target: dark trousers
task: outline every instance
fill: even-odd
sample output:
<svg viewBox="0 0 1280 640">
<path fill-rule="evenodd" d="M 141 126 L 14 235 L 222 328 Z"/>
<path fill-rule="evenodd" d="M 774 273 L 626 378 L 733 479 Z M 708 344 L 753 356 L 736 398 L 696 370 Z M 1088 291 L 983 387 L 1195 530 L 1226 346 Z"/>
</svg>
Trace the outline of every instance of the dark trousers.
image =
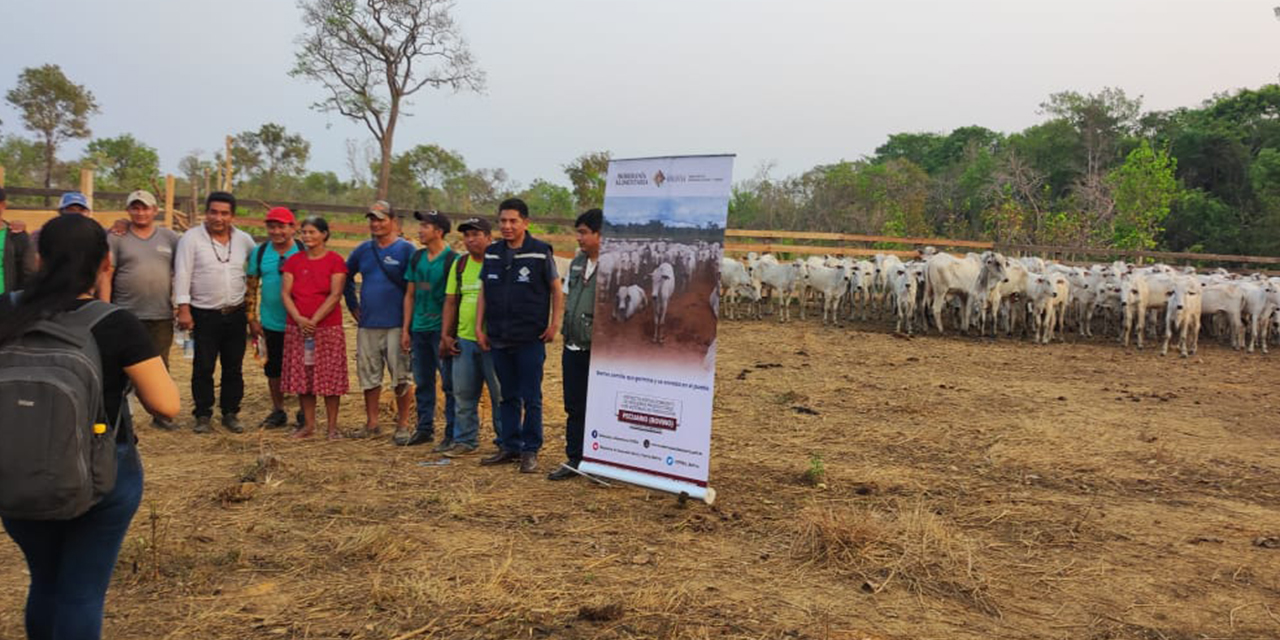
<svg viewBox="0 0 1280 640">
<path fill-rule="evenodd" d="M 562 353 L 563 391 L 564 409 L 567 415 L 566 422 L 566 455 L 570 464 L 576 467 L 582 461 L 589 374 L 590 350 L 575 351 L 565 348 Z"/>
<path fill-rule="evenodd" d="M 86 513 L 71 520 L 34 521 L 4 519 L 3 526 L 22 551 L 29 567 L 30 583 L 25 613 L 26 632 L 29 640 L 78 639 L 96 639 L 100 637 L 105 596 L 120 549 L 143 493 L 143 472 L 136 448 L 131 444 L 118 444 L 117 449 L 117 479 L 114 489 Z"/>
<path fill-rule="evenodd" d="M 544 343 L 539 342 L 492 349 L 491 353 L 501 392 L 500 417 L 502 436 L 501 449 L 515 453 L 532 453 L 540 450 L 543 440 L 542 403 L 541 387 L 546 353 Z"/>
<path fill-rule="evenodd" d="M 440 373 L 442 391 L 445 399 L 445 425 L 442 441 L 453 441 L 455 437 L 455 417 L 456 409 L 453 385 L 453 358 L 440 358 L 440 349 L 441 331 L 427 331 L 425 332 L 411 332 L 412 368 L 416 386 L 415 397 L 417 413 L 416 430 L 434 437 L 434 420 L 436 404 L 436 372 Z"/>
<path fill-rule="evenodd" d="M 244 393 L 242 366 L 247 344 L 247 317 L 243 308 L 227 315 L 217 310 L 205 310 L 191 307 L 194 322 L 193 337 L 195 350 L 191 383 L 194 406 L 193 414 L 196 418 L 211 416 L 215 398 L 213 375 L 217 362 L 221 363 L 221 395 L 219 405 L 224 416 L 238 413 Z"/>
</svg>

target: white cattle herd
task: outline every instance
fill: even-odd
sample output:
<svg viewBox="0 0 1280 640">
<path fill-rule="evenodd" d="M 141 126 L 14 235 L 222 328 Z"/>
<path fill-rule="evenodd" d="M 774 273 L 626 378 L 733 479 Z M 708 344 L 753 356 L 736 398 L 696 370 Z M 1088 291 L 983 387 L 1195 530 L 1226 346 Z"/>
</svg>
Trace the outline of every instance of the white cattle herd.
<svg viewBox="0 0 1280 640">
<path fill-rule="evenodd" d="M 1127 347 L 1133 341 L 1140 350 L 1147 336 L 1162 340 L 1162 355 L 1174 340 L 1183 357 L 1196 353 L 1201 330 L 1251 352 L 1259 345 L 1266 354 L 1271 333 L 1280 331 L 1280 278 L 1236 274 L 1220 269 L 1205 273 L 1162 265 L 1139 266 L 1120 262 L 1075 267 L 1033 257 L 1013 258 L 991 251 L 959 257 L 928 248 L 906 263 L 894 255 L 877 254 L 872 261 L 830 256 L 780 261 L 770 254 L 748 254 L 744 260 L 721 257 L 720 282 L 726 318 L 759 317 L 767 304 L 782 323 L 791 319 L 792 301 L 796 301 L 802 320 L 811 304 L 822 311 L 823 323 L 840 323 L 845 319 L 894 318 L 896 332 L 954 329 L 966 334 L 975 328 L 980 335 L 1026 336 L 1039 343 L 1062 340 L 1069 331 L 1091 338 L 1096 330 L 1110 332 Z"/>
</svg>

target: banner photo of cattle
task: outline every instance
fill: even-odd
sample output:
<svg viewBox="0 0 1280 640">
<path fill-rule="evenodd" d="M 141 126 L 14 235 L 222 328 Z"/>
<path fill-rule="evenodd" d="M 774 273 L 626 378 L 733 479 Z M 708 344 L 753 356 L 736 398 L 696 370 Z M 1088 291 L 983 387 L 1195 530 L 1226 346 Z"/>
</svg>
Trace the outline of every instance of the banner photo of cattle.
<svg viewBox="0 0 1280 640">
<path fill-rule="evenodd" d="M 698 156 L 612 161 L 604 201 L 604 224 L 596 280 L 596 304 L 593 329 L 583 471 L 707 501 L 714 500 L 714 492 L 707 486 L 714 382 L 720 271 L 731 186 L 732 156 Z"/>
<path fill-rule="evenodd" d="M 714 343 L 719 302 L 720 263 L 724 244 L 724 224 L 694 222 L 707 216 L 698 210 L 714 211 L 722 205 L 717 198 L 679 199 L 627 198 L 622 202 L 606 202 L 606 209 L 613 208 L 605 217 L 598 268 L 593 355 L 602 354 L 608 359 L 655 357 L 669 365 L 708 370 L 714 369 Z M 657 219 L 637 220 L 637 215 L 657 214 Z"/>
</svg>

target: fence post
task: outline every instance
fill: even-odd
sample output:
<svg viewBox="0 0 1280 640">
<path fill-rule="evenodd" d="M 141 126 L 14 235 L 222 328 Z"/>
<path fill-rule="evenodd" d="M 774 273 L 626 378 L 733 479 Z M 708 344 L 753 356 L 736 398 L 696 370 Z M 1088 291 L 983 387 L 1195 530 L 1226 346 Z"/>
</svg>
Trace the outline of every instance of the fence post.
<svg viewBox="0 0 1280 640">
<path fill-rule="evenodd" d="M 85 196 L 90 206 L 91 212 L 94 208 L 94 171 L 91 169 L 82 169 L 80 176 L 80 190 Z"/>
<path fill-rule="evenodd" d="M 175 213 L 174 209 L 175 189 L 175 177 L 171 174 L 166 174 L 165 183 L 165 226 L 172 229 L 174 225 L 174 219 Z"/>
<path fill-rule="evenodd" d="M 5 169 L 3 165 L 0 165 L 0 188 L 4 187 L 5 183 Z"/>
<path fill-rule="evenodd" d="M 231 155 L 232 154 L 233 138 L 228 135 L 225 139 L 225 155 L 224 159 L 225 169 L 222 190 L 228 192 L 232 191 L 233 179 L 233 167 Z"/>
</svg>

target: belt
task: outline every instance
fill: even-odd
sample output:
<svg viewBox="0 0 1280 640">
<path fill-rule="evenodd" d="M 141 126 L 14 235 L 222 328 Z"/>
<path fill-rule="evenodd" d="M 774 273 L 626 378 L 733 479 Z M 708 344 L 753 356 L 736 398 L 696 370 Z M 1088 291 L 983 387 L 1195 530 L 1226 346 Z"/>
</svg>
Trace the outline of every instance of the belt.
<svg viewBox="0 0 1280 640">
<path fill-rule="evenodd" d="M 205 309 L 197 307 L 194 307 L 195 310 L 202 311 L 208 313 L 218 313 L 222 315 L 231 315 L 243 310 L 247 307 L 242 303 L 238 305 L 211 309 Z"/>
</svg>

